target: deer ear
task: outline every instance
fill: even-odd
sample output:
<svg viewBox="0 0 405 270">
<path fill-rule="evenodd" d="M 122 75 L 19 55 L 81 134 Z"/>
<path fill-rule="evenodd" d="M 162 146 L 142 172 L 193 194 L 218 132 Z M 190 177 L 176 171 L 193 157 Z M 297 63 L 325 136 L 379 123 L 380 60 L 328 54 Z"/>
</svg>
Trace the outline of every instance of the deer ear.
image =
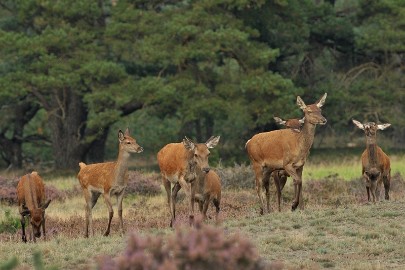
<svg viewBox="0 0 405 270">
<path fill-rule="evenodd" d="M 213 148 L 218 144 L 220 137 L 221 136 L 215 136 L 217 137 L 212 136 L 205 142 L 207 143 L 205 143 L 208 148 Z"/>
<path fill-rule="evenodd" d="M 287 124 L 285 123 L 287 122 L 278 117 L 273 117 L 277 124 L 283 125 Z"/>
<path fill-rule="evenodd" d="M 184 140 L 183 138 L 183 143 L 184 147 L 188 150 L 192 150 L 191 151 L 195 149 L 195 145 L 194 142 L 193 142 L 188 138 L 185 136 Z"/>
<path fill-rule="evenodd" d="M 385 123 L 387 124 L 381 124 L 377 125 L 377 127 L 379 130 L 383 130 L 389 127 L 390 126 L 392 125 L 389 123 Z"/>
<path fill-rule="evenodd" d="M 51 201 L 50 199 L 44 203 L 40 208 L 44 210 L 48 207 Z"/>
<path fill-rule="evenodd" d="M 327 93 L 325 93 L 319 100 L 316 105 L 319 109 L 320 108 L 324 105 L 327 95 Z"/>
<path fill-rule="evenodd" d="M 124 134 L 126 136 L 130 136 L 129 128 L 127 127 Z"/>
<path fill-rule="evenodd" d="M 358 121 L 353 119 L 352 118 L 352 122 L 359 128 L 363 130 L 364 130 L 364 125 Z"/>
<path fill-rule="evenodd" d="M 118 132 L 118 138 L 121 143 L 123 141 L 125 137 L 123 132 L 120 130 Z"/>
<path fill-rule="evenodd" d="M 300 125 L 301 124 L 304 124 L 305 120 L 305 117 L 303 117 L 303 118 L 299 120 Z"/>
<path fill-rule="evenodd" d="M 307 107 L 303 100 L 299 97 L 301 96 L 297 96 L 297 105 L 303 110 Z"/>
</svg>

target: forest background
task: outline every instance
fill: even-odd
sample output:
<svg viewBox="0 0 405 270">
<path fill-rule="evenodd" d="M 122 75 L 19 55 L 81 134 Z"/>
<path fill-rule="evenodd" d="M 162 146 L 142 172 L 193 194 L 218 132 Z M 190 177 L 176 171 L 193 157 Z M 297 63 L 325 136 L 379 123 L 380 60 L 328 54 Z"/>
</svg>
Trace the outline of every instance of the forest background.
<svg viewBox="0 0 405 270">
<path fill-rule="evenodd" d="M 313 149 L 358 147 L 364 149 L 364 135 L 353 126 L 351 119 L 393 124 L 390 128 L 379 134 L 379 144 L 387 148 L 403 149 L 405 145 L 405 65 L 405 2 L 398 0 L 275 0 L 271 1 L 227 0 L 175 1 L 167 0 L 57 1 L 35 0 L 0 0 L 0 168 L 19 169 L 37 168 L 41 165 L 61 171 L 77 171 L 80 160 L 91 163 L 115 158 L 117 153 L 117 130 L 128 128 L 146 152 L 135 158 L 149 164 L 155 163 L 155 153 L 168 142 L 180 142 L 184 135 L 203 143 L 212 135 L 221 135 L 221 141 L 210 161 L 213 165 L 220 161 L 225 164 L 247 162 L 245 143 L 255 133 L 277 129 L 272 116 L 286 118 L 301 118 L 302 114 L 295 102 L 297 94 L 308 104 L 314 103 L 324 92 L 329 93 L 322 114 L 329 120 L 326 126 L 318 127 Z"/>
</svg>

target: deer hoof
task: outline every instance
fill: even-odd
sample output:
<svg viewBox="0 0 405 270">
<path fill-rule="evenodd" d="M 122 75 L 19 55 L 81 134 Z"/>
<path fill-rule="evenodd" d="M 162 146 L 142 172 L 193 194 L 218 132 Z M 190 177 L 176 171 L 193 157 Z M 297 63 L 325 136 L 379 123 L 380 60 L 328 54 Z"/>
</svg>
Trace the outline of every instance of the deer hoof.
<svg viewBox="0 0 405 270">
<path fill-rule="evenodd" d="M 294 202 L 292 206 L 292 211 L 295 211 L 298 205 L 298 203 Z"/>
<path fill-rule="evenodd" d="M 107 231 L 102 235 L 105 236 L 109 236 L 109 231 Z"/>
</svg>

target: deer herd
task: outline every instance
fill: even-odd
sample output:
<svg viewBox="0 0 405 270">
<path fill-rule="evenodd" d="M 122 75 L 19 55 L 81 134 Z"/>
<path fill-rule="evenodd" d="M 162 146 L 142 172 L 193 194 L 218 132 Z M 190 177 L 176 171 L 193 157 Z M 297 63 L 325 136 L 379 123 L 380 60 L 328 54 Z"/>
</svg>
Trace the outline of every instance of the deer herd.
<svg viewBox="0 0 405 270">
<path fill-rule="evenodd" d="M 292 177 L 294 188 L 294 198 L 291 208 L 293 212 L 302 202 L 302 178 L 303 168 L 314 140 L 315 130 L 316 125 L 325 125 L 327 121 L 320 111 L 325 102 L 327 95 L 326 93 L 315 103 L 307 106 L 298 95 L 297 104 L 304 114 L 303 119 L 292 119 L 284 120 L 274 116 L 275 122 L 287 128 L 256 134 L 246 142 L 245 147 L 255 175 L 255 187 L 259 200 L 261 214 L 270 213 L 270 183 L 273 178 L 277 193 L 278 211 L 280 211 L 281 193 L 288 177 Z M 216 208 L 216 222 L 220 211 L 221 191 L 221 183 L 220 178 L 216 172 L 210 169 L 209 162 L 210 149 L 214 148 L 219 142 L 220 136 L 213 136 L 204 143 L 197 143 L 185 137 L 181 143 L 170 143 L 164 146 L 156 155 L 162 178 L 162 182 L 167 194 L 167 203 L 170 214 L 170 227 L 174 227 L 176 220 L 176 200 L 179 190 L 183 189 L 186 194 L 189 206 L 189 223 L 193 226 L 194 218 L 194 204 L 198 203 L 201 214 L 206 220 L 208 207 L 211 202 Z M 81 187 L 85 201 L 85 238 L 94 235 L 92 216 L 92 210 L 101 194 L 109 211 L 109 217 L 104 236 L 109 236 L 111 223 L 114 213 L 111 198 L 115 196 L 117 200 L 120 234 L 124 234 L 122 201 L 128 181 L 128 162 L 131 153 L 141 153 L 143 149 L 130 134 L 127 127 L 126 132 L 118 131 L 118 156 L 117 161 L 92 164 L 79 163 L 80 170 L 77 177 Z M 379 191 L 382 183 L 385 190 L 385 199 L 389 201 L 390 180 L 391 176 L 390 159 L 377 144 L 376 139 L 377 130 L 384 130 L 391 124 L 361 123 L 356 120 L 352 120 L 355 126 L 364 131 L 366 138 L 366 148 L 361 156 L 362 168 L 362 178 L 365 184 L 368 200 L 375 202 L 379 200 Z M 31 241 L 41 236 L 41 228 L 45 239 L 45 210 L 51 202 L 45 198 L 44 182 L 36 171 L 29 174 L 22 176 L 17 187 L 17 193 L 22 229 L 22 240 L 26 243 L 25 224 L 27 216 L 31 227 Z"/>
</svg>

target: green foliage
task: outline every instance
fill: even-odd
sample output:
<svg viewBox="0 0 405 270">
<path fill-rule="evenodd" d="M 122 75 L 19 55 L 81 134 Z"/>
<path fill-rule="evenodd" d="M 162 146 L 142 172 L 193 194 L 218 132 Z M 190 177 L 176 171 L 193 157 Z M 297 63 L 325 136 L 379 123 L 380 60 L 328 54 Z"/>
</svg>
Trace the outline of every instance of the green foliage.
<svg viewBox="0 0 405 270">
<path fill-rule="evenodd" d="M 21 229 L 20 219 L 16 217 L 11 215 L 11 211 L 9 210 L 5 210 L 4 213 L 5 218 L 1 221 L 0 226 L 0 233 L 8 232 L 9 233 L 15 233 L 20 227 Z"/>
<path fill-rule="evenodd" d="M 0 265 L 0 270 L 10 270 L 15 269 L 18 265 L 18 261 L 16 257 L 14 257 L 8 260 L 9 261 L 1 262 Z"/>
</svg>

